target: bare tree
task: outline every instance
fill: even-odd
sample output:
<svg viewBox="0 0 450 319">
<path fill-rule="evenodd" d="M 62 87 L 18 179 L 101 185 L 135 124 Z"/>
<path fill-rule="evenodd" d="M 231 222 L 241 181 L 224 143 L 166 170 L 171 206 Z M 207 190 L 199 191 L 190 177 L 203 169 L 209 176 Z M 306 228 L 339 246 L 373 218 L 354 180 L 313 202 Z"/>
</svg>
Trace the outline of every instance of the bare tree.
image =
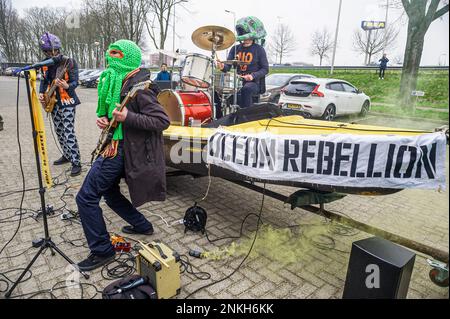
<svg viewBox="0 0 450 319">
<path fill-rule="evenodd" d="M 156 49 L 164 49 L 165 45 L 169 32 L 170 21 L 171 19 L 176 5 L 181 5 L 188 2 L 188 0 L 150 0 L 151 9 L 149 13 L 149 16 L 145 23 L 147 30 L 152 42 Z"/>
<path fill-rule="evenodd" d="M 73 12 L 61 8 L 35 7 L 25 10 L 25 17 L 21 19 L 11 5 L 10 0 L 0 0 L 0 55 L 5 57 L 10 62 L 31 62 L 43 58 L 38 41 L 40 36 L 47 31 L 59 36 L 63 45 L 63 52 L 77 60 L 81 67 L 99 67 L 101 58 L 109 44 L 121 38 L 129 39 L 136 42 L 140 45 L 144 44 L 143 38 L 145 21 L 150 8 L 151 0 L 86 0 L 81 10 L 77 12 L 80 22 L 79 26 L 75 27 L 66 23 L 67 19 Z"/>
<path fill-rule="evenodd" d="M 423 51 L 425 36 L 432 22 L 449 12 L 449 6 L 448 1 L 434 0 L 401 0 L 402 5 L 408 16 L 408 25 L 407 42 L 403 61 L 404 61 L 400 88 L 401 106 L 412 108 L 413 106 L 411 92 L 416 90 L 418 73 Z"/>
<path fill-rule="evenodd" d="M 127 39 L 131 40 L 141 45 L 143 44 L 142 41 L 143 29 L 146 22 L 147 15 L 151 8 L 151 0 L 119 0 L 114 2 L 113 6 L 119 25 L 120 33 Z"/>
<path fill-rule="evenodd" d="M 333 48 L 334 43 L 331 35 L 329 31 L 325 28 L 321 31 L 317 30 L 312 34 L 310 51 L 311 55 L 315 56 L 319 56 L 320 62 L 320 67 L 322 64 L 323 58 L 328 58 L 328 54 Z"/>
<path fill-rule="evenodd" d="M 10 0 L 0 0 L 0 51 L 1 55 L 5 57 L 7 61 L 12 61 L 16 60 L 17 56 L 17 43 L 16 39 L 17 35 L 16 33 L 19 23 L 19 19 L 18 15 L 16 11 L 12 6 Z"/>
<path fill-rule="evenodd" d="M 296 48 L 297 44 L 294 36 L 291 30 L 288 25 L 284 24 L 279 24 L 275 32 L 271 38 L 271 43 L 270 47 L 276 55 L 277 59 L 280 64 L 282 63 L 284 57 L 288 56 Z"/>
<path fill-rule="evenodd" d="M 369 31 L 362 32 L 361 30 L 355 30 L 353 37 L 353 42 L 354 50 L 362 54 L 366 55 L 365 65 L 370 64 L 372 57 L 386 49 L 393 48 L 397 39 L 399 32 L 392 26 L 385 29 L 381 29 Z"/>
</svg>

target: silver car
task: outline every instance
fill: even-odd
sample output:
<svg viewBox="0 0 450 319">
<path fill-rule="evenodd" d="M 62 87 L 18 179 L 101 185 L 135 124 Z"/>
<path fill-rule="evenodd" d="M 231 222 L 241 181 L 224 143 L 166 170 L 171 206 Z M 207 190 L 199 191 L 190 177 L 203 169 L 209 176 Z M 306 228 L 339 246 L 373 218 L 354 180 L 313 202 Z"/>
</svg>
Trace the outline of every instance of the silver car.
<svg viewBox="0 0 450 319">
<path fill-rule="evenodd" d="M 279 100 L 281 94 L 281 90 L 287 86 L 291 81 L 296 80 L 307 78 L 315 78 L 315 76 L 307 74 L 282 73 L 281 73 L 274 73 L 267 76 L 265 80 L 266 82 L 266 93 L 262 94 L 260 98 L 260 102 L 269 102 L 277 104 Z"/>
</svg>

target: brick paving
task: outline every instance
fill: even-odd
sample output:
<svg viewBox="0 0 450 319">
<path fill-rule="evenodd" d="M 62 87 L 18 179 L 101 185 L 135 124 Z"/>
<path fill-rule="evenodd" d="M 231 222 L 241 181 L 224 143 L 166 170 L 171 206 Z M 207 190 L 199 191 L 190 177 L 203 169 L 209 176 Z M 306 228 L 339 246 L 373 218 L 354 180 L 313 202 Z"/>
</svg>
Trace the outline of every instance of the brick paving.
<svg viewBox="0 0 450 319">
<path fill-rule="evenodd" d="M 198 293 L 193 298 L 241 299 L 246 298 L 341 298 L 346 275 L 351 242 L 372 236 L 369 234 L 355 231 L 348 236 L 335 236 L 335 249 L 320 249 L 312 246 L 293 263 L 283 263 L 276 257 L 277 252 L 269 251 L 252 255 L 233 277 Z M 327 209 L 342 212 L 355 219 L 366 223 L 446 251 L 449 247 L 449 220 L 448 191 L 441 193 L 433 191 L 407 190 L 390 196 L 374 197 L 348 196 L 340 201 L 327 205 Z M 195 179 L 186 176 L 168 178 L 168 200 L 163 203 L 150 203 L 141 208 L 155 227 L 155 234 L 149 237 L 139 236 L 143 240 L 162 240 L 181 254 L 186 254 L 189 249 L 213 250 L 217 247 L 226 247 L 233 242 L 229 240 L 212 245 L 199 234 L 185 233 L 182 225 L 169 227 L 155 214 L 162 215 L 169 224 L 182 218 L 186 209 L 197 199 L 203 197 L 208 185 L 208 178 Z M 242 220 L 248 213 L 259 213 L 261 195 L 213 177 L 209 198 L 201 204 L 208 212 L 208 230 L 212 238 L 239 235 Z M 16 137 L 15 81 L 10 78 L 0 77 L 0 113 L 4 119 L 4 131 L 0 132 L 0 172 L 1 188 L 0 193 L 22 189 Z M 25 266 L 35 254 L 35 250 L 30 248 L 31 241 L 43 235 L 42 219 L 31 219 L 32 211 L 26 212 L 18 235 L 0 257 L 0 273 Z M 32 268 L 33 275 L 31 279 L 19 285 L 14 295 L 23 294 L 50 288 L 58 282 L 65 282 L 69 274 L 67 264 L 59 255 L 53 256 L 47 251 Z M 88 252 L 80 224 L 62 221 L 57 213 L 49 219 L 51 237 L 65 253 L 76 262 L 87 256 Z M 84 163 L 89 160 L 89 154 L 96 142 L 98 131 L 95 127 L 95 90 L 78 89 L 83 104 L 77 110 L 76 129 Z M 290 225 L 323 224 L 323 218 L 298 209 L 294 210 L 273 199 L 266 198 L 263 215 L 264 224 L 283 229 Z M 212 280 L 201 281 L 189 274 L 182 274 L 182 294 L 177 298 L 182 298 L 206 284 L 230 274 L 240 263 L 244 256 L 235 256 L 218 261 L 193 259 L 192 263 L 202 271 L 211 272 Z M 28 110 L 22 85 L 20 112 L 20 135 L 22 147 L 23 165 L 27 188 L 33 188 L 37 186 Z M 429 268 L 426 262 L 426 257 L 419 254 L 416 260 L 408 298 L 448 298 L 448 288 L 439 288 L 428 279 Z M 18 216 L 14 216 L 20 203 L 21 193 L 8 196 L 0 195 L 0 241 L 3 245 L 16 231 Z M 70 188 L 62 199 L 67 202 L 67 208 L 76 210 L 74 198 L 89 167 L 84 166 L 82 176 L 69 179 L 67 184 Z M 109 231 L 118 232 L 125 223 L 102 202 Z M 66 187 L 60 186 L 46 192 L 46 202 L 57 208 L 65 206 L 61 198 Z M 36 191 L 26 192 L 23 208 L 36 211 L 40 206 L 39 197 Z M 102 278 L 100 271 L 93 271 L 90 280 L 81 280 L 102 289 L 111 282 Z M 52 137 L 49 124 L 46 120 L 50 161 L 60 157 Z M 63 289 L 54 293 L 61 298 L 81 298 L 80 290 L 74 289 Z M 251 232 L 255 230 L 256 218 L 250 218 L 244 228 L 245 240 L 251 240 Z M 52 167 L 53 177 L 63 174 L 66 167 Z M 269 187 L 289 195 L 293 190 L 285 187 Z M 93 296 L 95 292 L 93 288 L 86 288 L 84 298 Z M 18 272 L 9 274 L 9 278 L 17 278 Z M 5 284 L 0 281 L 0 290 L 5 290 Z M 26 250 L 26 254 L 13 258 Z M 48 294 L 36 298 L 49 298 Z M 121 188 L 127 194 L 126 185 Z M 299 236 L 298 241 L 304 240 Z"/>
</svg>

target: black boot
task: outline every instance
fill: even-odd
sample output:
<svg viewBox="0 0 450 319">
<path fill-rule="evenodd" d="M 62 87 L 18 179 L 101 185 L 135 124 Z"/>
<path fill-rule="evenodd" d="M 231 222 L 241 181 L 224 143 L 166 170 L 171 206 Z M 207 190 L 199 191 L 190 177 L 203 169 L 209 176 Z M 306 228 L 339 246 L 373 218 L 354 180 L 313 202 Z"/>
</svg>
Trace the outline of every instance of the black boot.
<svg viewBox="0 0 450 319">
<path fill-rule="evenodd" d="M 68 163 L 70 163 L 70 160 L 69 160 L 63 156 L 61 158 L 53 162 L 55 163 L 52 163 L 56 166 L 61 165 Z"/>
<path fill-rule="evenodd" d="M 107 256 L 99 256 L 94 254 L 90 254 L 85 260 L 81 261 L 78 265 L 80 271 L 91 271 L 98 268 L 103 266 L 114 260 L 115 256 L 115 252 L 113 252 L 113 253 Z"/>
<path fill-rule="evenodd" d="M 71 171 L 71 177 L 73 177 L 77 176 L 81 174 L 81 166 L 79 165 L 73 165 Z"/>
<path fill-rule="evenodd" d="M 136 230 L 133 226 L 125 226 L 122 228 L 122 232 L 126 234 L 143 235 L 152 235 L 154 232 L 153 226 L 151 226 L 148 230 L 144 231 L 140 231 Z"/>
</svg>

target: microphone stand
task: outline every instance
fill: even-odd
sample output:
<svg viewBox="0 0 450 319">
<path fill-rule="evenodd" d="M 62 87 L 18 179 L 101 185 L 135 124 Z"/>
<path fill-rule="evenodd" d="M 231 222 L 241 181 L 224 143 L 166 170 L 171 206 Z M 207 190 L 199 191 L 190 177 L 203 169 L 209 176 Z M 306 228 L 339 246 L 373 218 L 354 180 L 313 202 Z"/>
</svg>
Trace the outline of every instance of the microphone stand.
<svg viewBox="0 0 450 319">
<path fill-rule="evenodd" d="M 48 248 L 51 252 L 51 256 L 55 256 L 55 251 L 83 275 L 85 279 L 89 279 L 89 275 L 79 270 L 75 263 L 60 250 L 52 240 L 49 233 L 48 220 L 47 216 L 49 212 L 45 200 L 45 189 L 43 185 L 38 144 L 40 142 L 37 140 L 38 134 L 34 120 L 34 113 L 32 104 L 32 100 L 30 84 L 30 72 L 28 71 L 24 71 L 26 86 L 28 102 L 30 112 L 35 155 L 35 159 L 38 177 L 41 208 L 43 218 L 44 234 L 45 237 L 41 239 L 35 247 L 41 247 L 37 253 L 13 285 L 5 295 L 6 298 L 9 298 L 14 290 L 21 281 L 40 255 Z"/>
</svg>

